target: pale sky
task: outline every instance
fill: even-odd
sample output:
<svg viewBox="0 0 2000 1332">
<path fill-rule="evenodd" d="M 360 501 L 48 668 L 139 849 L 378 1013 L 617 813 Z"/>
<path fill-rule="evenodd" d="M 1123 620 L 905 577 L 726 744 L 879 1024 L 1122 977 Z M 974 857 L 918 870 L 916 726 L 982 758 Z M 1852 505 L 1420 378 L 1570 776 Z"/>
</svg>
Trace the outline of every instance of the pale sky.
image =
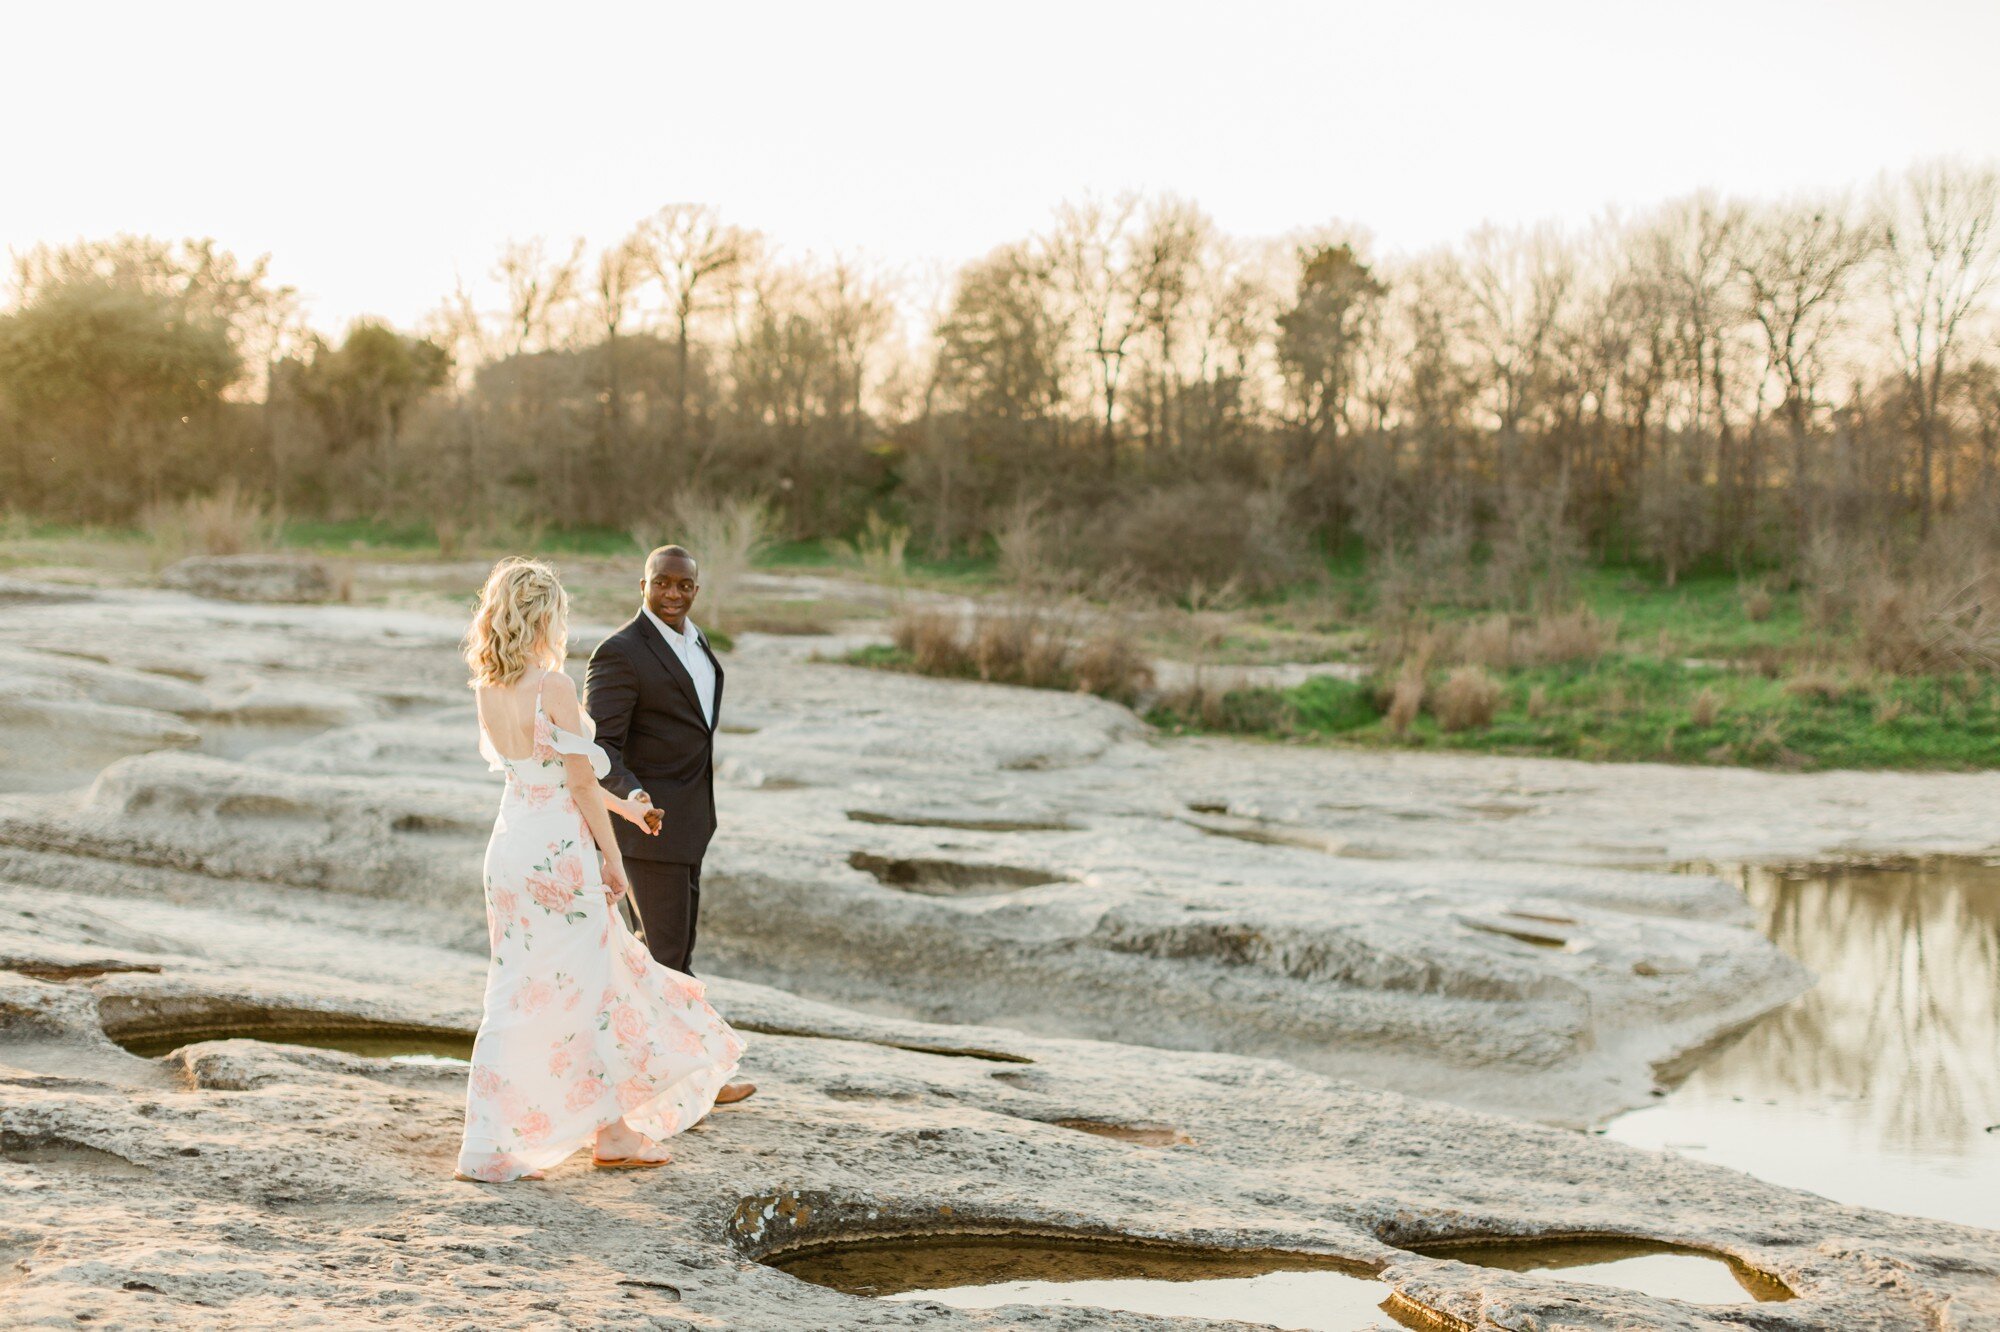
<svg viewBox="0 0 2000 1332">
<path fill-rule="evenodd" d="M 300 287 L 315 325 L 332 332 L 363 312 L 410 324 L 464 278 L 478 284 L 508 236 L 616 238 L 662 203 L 704 201 L 796 252 L 856 252 L 893 264 L 956 263 L 1043 227 L 1058 200 L 1130 189 L 1192 196 L 1231 234 L 1260 238 L 1339 219 L 1364 226 L 1384 253 L 1457 240 L 1480 223 L 1584 222 L 1613 204 L 1631 210 L 1704 186 L 1756 198 L 1857 184 L 1923 156 L 2000 157 L 2000 4 L 1990 0 L 1383 0 L 1372 4 L 1214 1 L 818 3 L 532 3 L 351 0 L 335 5 L 0 0 L 0 249 L 123 231 L 212 236 L 241 255 L 271 252 L 275 277 Z"/>
</svg>

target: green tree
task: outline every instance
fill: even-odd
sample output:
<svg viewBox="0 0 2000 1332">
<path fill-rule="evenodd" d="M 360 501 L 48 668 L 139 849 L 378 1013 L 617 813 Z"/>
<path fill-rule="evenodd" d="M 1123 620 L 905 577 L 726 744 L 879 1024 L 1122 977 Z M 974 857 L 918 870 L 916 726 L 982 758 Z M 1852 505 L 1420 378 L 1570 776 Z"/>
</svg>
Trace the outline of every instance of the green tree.
<svg viewBox="0 0 2000 1332">
<path fill-rule="evenodd" d="M 1355 380 L 1354 368 L 1371 310 L 1386 289 L 1348 244 L 1316 244 L 1298 250 L 1299 290 L 1293 307 L 1278 316 L 1277 354 L 1288 381 L 1295 405 L 1296 461 L 1302 466 L 1308 463 L 1323 441 L 1340 435 Z"/>
<path fill-rule="evenodd" d="M 352 326 L 338 349 L 315 336 L 304 355 L 281 364 L 273 392 L 290 396 L 307 409 L 320 428 L 325 448 L 335 458 L 361 462 L 372 475 L 380 499 L 387 501 L 399 483 L 397 445 L 405 415 L 425 395 L 445 382 L 453 364 L 446 350 L 427 339 L 404 335 L 376 321 L 361 321 Z"/>
<path fill-rule="evenodd" d="M 216 477 L 203 474 L 228 461 L 214 457 L 221 396 L 243 370 L 225 318 L 211 305 L 137 280 L 131 275 L 70 271 L 36 283 L 21 307 L 0 317 L 0 407 L 9 428 L 1 448 L 12 496 L 37 508 L 92 520 L 119 518 L 186 485 L 211 484 Z"/>
</svg>

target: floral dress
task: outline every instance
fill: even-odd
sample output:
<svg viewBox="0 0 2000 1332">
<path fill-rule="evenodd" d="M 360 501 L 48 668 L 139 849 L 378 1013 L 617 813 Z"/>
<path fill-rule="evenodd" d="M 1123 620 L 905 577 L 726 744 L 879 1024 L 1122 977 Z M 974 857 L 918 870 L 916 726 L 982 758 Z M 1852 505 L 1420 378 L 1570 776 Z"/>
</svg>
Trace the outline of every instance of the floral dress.
<svg viewBox="0 0 2000 1332">
<path fill-rule="evenodd" d="M 609 770 L 608 756 L 592 741 L 552 725 L 537 689 L 533 753 L 525 759 L 504 759 L 481 727 L 481 752 L 507 782 L 483 865 L 491 956 L 483 1016 L 474 1045 L 459 1174 L 496 1183 L 553 1166 L 592 1141 L 597 1130 L 620 1119 L 651 1138 L 664 1139 L 701 1120 L 736 1067 L 744 1042 L 705 1001 L 702 981 L 657 964 L 607 901 L 595 845 L 568 788 L 562 755 L 586 755 L 599 778 Z"/>
</svg>

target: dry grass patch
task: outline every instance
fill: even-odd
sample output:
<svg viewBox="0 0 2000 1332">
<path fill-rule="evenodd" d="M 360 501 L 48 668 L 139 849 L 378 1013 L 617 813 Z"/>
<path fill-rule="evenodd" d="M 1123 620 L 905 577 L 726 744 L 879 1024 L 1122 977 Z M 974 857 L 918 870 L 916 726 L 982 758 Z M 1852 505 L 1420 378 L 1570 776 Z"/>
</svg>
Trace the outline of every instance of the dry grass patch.
<svg viewBox="0 0 2000 1332">
<path fill-rule="evenodd" d="M 912 671 L 928 675 L 979 679 L 990 682 L 1088 692 L 1132 705 L 1154 684 L 1153 672 L 1123 617 L 1089 612 L 1074 607 L 982 606 L 967 614 L 933 608 L 907 608 L 891 621 L 893 647 Z"/>
<path fill-rule="evenodd" d="M 1446 732 L 1459 732 L 1489 727 L 1498 711 L 1503 695 L 1502 686 L 1487 670 L 1477 665 L 1465 665 L 1454 669 L 1437 692 L 1431 706 L 1440 728 Z"/>
<path fill-rule="evenodd" d="M 272 550 L 279 544 L 283 526 L 281 510 L 261 497 L 245 492 L 232 479 L 210 495 L 150 505 L 141 516 L 141 526 L 148 539 L 152 561 L 155 569 L 192 555 L 225 556 Z"/>
<path fill-rule="evenodd" d="M 1395 680 L 1384 716 L 1389 729 L 1399 737 L 1406 735 L 1420 713 L 1426 693 L 1425 680 L 1422 671 L 1407 669 Z"/>
</svg>

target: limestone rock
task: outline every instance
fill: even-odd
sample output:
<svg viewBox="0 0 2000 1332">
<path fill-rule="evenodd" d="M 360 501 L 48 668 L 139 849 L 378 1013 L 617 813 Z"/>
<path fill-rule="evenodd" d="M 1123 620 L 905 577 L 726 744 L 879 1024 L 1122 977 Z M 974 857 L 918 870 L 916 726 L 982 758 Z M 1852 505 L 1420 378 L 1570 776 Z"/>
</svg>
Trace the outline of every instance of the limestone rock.
<svg viewBox="0 0 2000 1332">
<path fill-rule="evenodd" d="M 336 585 L 325 563 L 301 557 L 247 554 L 242 555 L 189 557 L 169 567 L 161 574 L 161 586 L 201 596 L 233 601 L 291 603 L 319 603 L 336 599 Z"/>
</svg>

